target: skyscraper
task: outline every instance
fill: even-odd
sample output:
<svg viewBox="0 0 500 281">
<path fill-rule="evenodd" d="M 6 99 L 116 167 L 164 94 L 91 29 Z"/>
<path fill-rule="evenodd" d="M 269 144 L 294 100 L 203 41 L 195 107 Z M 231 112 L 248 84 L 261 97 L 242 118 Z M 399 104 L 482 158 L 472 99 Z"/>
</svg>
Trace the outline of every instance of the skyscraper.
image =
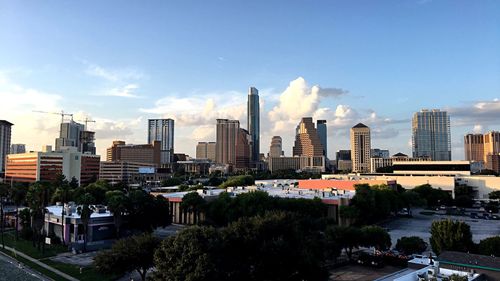
<svg viewBox="0 0 500 281">
<path fill-rule="evenodd" d="M 250 141 L 251 143 L 251 137 L 247 130 L 240 128 L 239 127 L 238 134 L 238 135 L 236 143 L 236 155 L 235 164 L 236 162 L 235 168 L 238 169 L 246 169 L 250 168 L 251 148 Z"/>
<path fill-rule="evenodd" d="M 293 149 L 293 156 L 323 156 L 323 147 L 311 117 L 304 117 L 299 124 L 296 129 L 296 134 L 295 143 Z"/>
<path fill-rule="evenodd" d="M 484 136 L 481 134 L 468 134 L 464 136 L 464 144 L 465 160 L 472 161 L 479 161 L 484 162 L 485 160 L 484 147 L 485 146 L 484 141 Z"/>
<path fill-rule="evenodd" d="M 199 159 L 208 159 L 214 162 L 216 161 L 216 142 L 198 142 L 197 146 L 196 147 L 196 158 Z"/>
<path fill-rule="evenodd" d="M 350 129 L 350 135 L 351 148 L 352 170 L 354 172 L 370 172 L 371 143 L 371 136 L 369 127 L 361 123 L 359 123 Z"/>
<path fill-rule="evenodd" d="M 255 87 L 250 87 L 249 89 L 247 107 L 247 125 L 248 131 L 251 136 L 251 161 L 255 163 L 260 160 L 260 117 L 259 98 L 258 91 Z"/>
<path fill-rule="evenodd" d="M 273 136 L 270 147 L 269 156 L 270 157 L 280 157 L 284 155 L 282 148 L 282 138 L 279 136 Z"/>
<path fill-rule="evenodd" d="M 216 132 L 216 162 L 220 164 L 236 165 L 236 145 L 240 128 L 240 124 L 238 120 L 217 119 Z"/>
<path fill-rule="evenodd" d="M 56 138 L 55 143 L 55 150 L 60 152 L 62 147 L 76 147 L 79 152 L 83 151 L 82 150 L 81 143 L 82 133 L 84 130 L 84 125 L 72 120 L 68 122 L 64 122 L 60 124 L 60 134 L 59 138 Z"/>
<path fill-rule="evenodd" d="M 155 140 L 161 142 L 160 155 L 160 160 L 161 164 L 173 163 L 174 157 L 174 119 L 148 119 L 148 143 L 152 145 Z"/>
<path fill-rule="evenodd" d="M 488 155 L 498 155 L 500 152 L 500 132 L 496 131 L 492 131 L 487 133 L 484 135 L 484 158 L 485 166 L 488 168 L 490 165 L 488 157 Z"/>
<path fill-rule="evenodd" d="M 428 110 L 424 109 L 415 113 L 412 120 L 412 144 L 413 156 L 414 158 L 425 157 L 431 157 L 432 160 L 437 161 L 451 161 L 451 147 L 450 124 L 450 120 L 446 111 L 441 111 L 438 109 Z"/>
<path fill-rule="evenodd" d="M 317 120 L 317 129 L 318 135 L 320 139 L 321 143 L 323 147 L 323 154 L 326 158 L 327 156 L 327 121 L 325 120 Z"/>
<path fill-rule="evenodd" d="M 13 124 L 5 120 L 0 120 L 0 174 L 3 174 L 5 171 L 6 156 L 8 155 L 10 151 L 11 137 L 11 127 Z"/>
<path fill-rule="evenodd" d="M 16 154 L 25 153 L 26 151 L 26 149 L 25 144 L 11 144 L 10 150 L 10 154 Z"/>
</svg>

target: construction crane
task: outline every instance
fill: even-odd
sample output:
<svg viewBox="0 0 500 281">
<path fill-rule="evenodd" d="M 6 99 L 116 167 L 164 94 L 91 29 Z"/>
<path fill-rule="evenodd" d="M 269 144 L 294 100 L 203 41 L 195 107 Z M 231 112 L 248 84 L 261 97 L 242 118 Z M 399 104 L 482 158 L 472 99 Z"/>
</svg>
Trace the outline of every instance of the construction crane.
<svg viewBox="0 0 500 281">
<path fill-rule="evenodd" d="M 77 121 L 86 123 L 85 124 L 85 130 L 88 130 L 88 125 L 89 121 L 90 123 L 94 123 L 97 121 L 88 118 L 87 116 L 84 120 L 77 120 Z"/>
<path fill-rule="evenodd" d="M 73 114 L 67 113 L 65 113 L 62 109 L 61 112 L 53 112 L 39 111 L 33 110 L 33 112 L 49 114 L 54 114 L 61 115 L 61 123 L 64 123 L 64 118 L 65 116 L 69 116 L 71 117 L 71 121 L 73 121 Z"/>
</svg>

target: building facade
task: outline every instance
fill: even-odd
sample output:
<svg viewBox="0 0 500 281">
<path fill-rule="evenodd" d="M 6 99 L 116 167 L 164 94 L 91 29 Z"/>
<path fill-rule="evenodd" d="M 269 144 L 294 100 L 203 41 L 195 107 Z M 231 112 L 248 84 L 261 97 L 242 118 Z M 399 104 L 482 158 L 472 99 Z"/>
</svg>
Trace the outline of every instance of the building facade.
<svg viewBox="0 0 500 281">
<path fill-rule="evenodd" d="M 251 137 L 251 162 L 254 163 L 260 161 L 260 108 L 258 91 L 255 87 L 250 87 L 248 92 L 247 113 L 247 126 L 248 132 Z"/>
<path fill-rule="evenodd" d="M 479 161 L 483 162 L 485 161 L 484 154 L 484 136 L 481 134 L 468 134 L 464 136 L 464 144 L 465 160 L 472 161 Z"/>
<path fill-rule="evenodd" d="M 339 171 L 348 172 L 352 171 L 352 169 L 351 150 L 338 150 L 336 153 L 336 170 Z"/>
<path fill-rule="evenodd" d="M 0 120 L 0 176 L 1 174 L 2 176 L 5 171 L 6 162 L 6 158 L 10 151 L 11 139 L 11 128 L 13 124 L 5 120 Z"/>
<path fill-rule="evenodd" d="M 199 159 L 207 159 L 213 162 L 217 161 L 216 160 L 216 142 L 198 142 L 197 146 L 196 147 L 196 158 Z"/>
<path fill-rule="evenodd" d="M 128 144 L 128 145 L 123 141 L 113 141 L 112 146 L 107 149 L 106 161 L 119 161 L 154 164 L 159 167 L 161 163 L 161 141 L 154 141 L 150 144 L 138 144 L 140 145 Z"/>
<path fill-rule="evenodd" d="M 25 153 L 26 151 L 26 149 L 25 144 L 12 144 L 10 148 L 10 154 L 14 154 Z"/>
<path fill-rule="evenodd" d="M 370 172 L 371 141 L 371 135 L 369 127 L 361 123 L 359 123 L 350 129 L 350 135 L 351 150 L 352 170 L 354 172 Z"/>
<path fill-rule="evenodd" d="M 279 157 L 284 156 L 284 153 L 282 147 L 282 138 L 279 136 L 273 136 L 271 142 L 269 153 L 269 157 Z"/>
<path fill-rule="evenodd" d="M 485 134 L 484 135 L 484 158 L 485 166 L 489 166 L 488 159 L 488 155 L 493 154 L 491 155 L 499 154 L 500 152 L 500 132 L 496 131 L 492 131 Z"/>
<path fill-rule="evenodd" d="M 251 136 L 247 130 L 240 128 L 238 134 L 236 145 L 236 162 L 235 168 L 238 170 L 243 170 L 251 168 L 251 160 L 252 146 L 250 145 L 251 141 Z"/>
<path fill-rule="evenodd" d="M 310 157 L 319 156 L 323 156 L 324 151 L 318 134 L 312 119 L 311 117 L 304 117 L 298 125 L 296 129 L 296 134 L 295 141 L 293 149 L 293 156 L 306 156 Z"/>
<path fill-rule="evenodd" d="M 446 111 L 441 111 L 438 109 L 428 110 L 424 109 L 415 113 L 412 120 L 412 149 L 414 158 L 423 157 L 431 157 L 432 160 L 441 161 L 451 161 L 451 144 L 450 123 L 450 119 Z"/>
<path fill-rule="evenodd" d="M 55 150 L 60 151 L 64 147 L 73 147 L 77 148 L 77 151 L 81 152 L 81 134 L 84 130 L 84 125 L 72 120 L 68 122 L 64 122 L 60 124 L 60 132 L 59 136 L 55 141 Z"/>
<path fill-rule="evenodd" d="M 323 154 L 326 158 L 327 156 L 327 121 L 325 120 L 317 120 L 317 132 L 321 143 L 323 147 Z"/>
<path fill-rule="evenodd" d="M 304 156 L 282 157 L 269 157 L 268 166 L 271 173 L 282 170 L 304 171 L 318 173 L 325 172 L 325 157 L 321 155 L 322 156 Z"/>
<path fill-rule="evenodd" d="M 371 149 L 371 157 L 389 158 L 390 158 L 390 154 L 389 150 L 374 148 L 376 149 Z"/>
<path fill-rule="evenodd" d="M 239 120 L 217 119 L 216 132 L 216 162 L 219 164 L 236 165 L 236 144 L 238 137 L 240 126 Z"/>
<path fill-rule="evenodd" d="M 160 163 L 165 164 L 172 163 L 174 159 L 174 119 L 148 119 L 148 143 L 152 145 L 154 141 L 160 141 Z"/>
<path fill-rule="evenodd" d="M 142 163 L 122 161 L 106 161 L 100 163 L 100 169 L 99 178 L 107 181 L 111 183 L 117 183 L 121 182 L 130 184 L 135 183 L 142 180 L 140 170 L 144 168 L 145 169 L 154 169 L 156 165 L 146 163 Z"/>
</svg>

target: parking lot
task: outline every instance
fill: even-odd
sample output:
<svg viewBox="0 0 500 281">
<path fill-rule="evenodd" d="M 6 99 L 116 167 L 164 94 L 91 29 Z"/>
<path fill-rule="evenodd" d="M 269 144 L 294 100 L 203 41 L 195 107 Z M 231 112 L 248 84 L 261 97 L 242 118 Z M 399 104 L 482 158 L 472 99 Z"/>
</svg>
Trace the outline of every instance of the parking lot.
<svg viewBox="0 0 500 281">
<path fill-rule="evenodd" d="M 433 215 L 425 215 L 419 214 L 423 209 L 415 209 L 413 212 L 413 218 L 398 218 L 384 224 L 383 227 L 387 228 L 391 237 L 393 247 L 395 245 L 398 239 L 404 236 L 418 236 L 422 238 L 427 242 L 429 242 L 430 234 L 430 228 L 433 221 L 450 218 L 451 219 L 465 222 L 471 227 L 471 231 L 473 235 L 473 241 L 477 243 L 481 240 L 491 236 L 500 235 L 500 220 L 494 220 L 474 219 L 469 216 L 455 216 L 445 215 L 445 211 L 438 211 Z"/>
</svg>

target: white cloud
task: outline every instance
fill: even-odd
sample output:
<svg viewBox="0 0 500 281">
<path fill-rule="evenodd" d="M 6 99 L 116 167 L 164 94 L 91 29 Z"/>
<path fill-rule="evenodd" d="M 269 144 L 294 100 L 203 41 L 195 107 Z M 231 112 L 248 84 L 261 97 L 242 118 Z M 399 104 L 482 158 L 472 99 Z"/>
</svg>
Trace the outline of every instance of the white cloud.
<svg viewBox="0 0 500 281">
<path fill-rule="evenodd" d="M 136 84 L 129 84 L 123 87 L 114 88 L 104 91 L 101 93 L 95 95 L 104 96 L 112 96 L 116 97 L 133 98 L 142 98 L 139 95 L 132 93 L 140 87 Z"/>
<path fill-rule="evenodd" d="M 147 77 L 143 72 L 133 68 L 128 67 L 124 68 L 106 68 L 96 64 L 90 63 L 84 60 L 83 59 L 83 63 L 86 67 L 85 73 L 91 76 L 98 77 L 111 82 L 117 82 L 125 80 L 139 80 L 143 79 Z"/>
</svg>

